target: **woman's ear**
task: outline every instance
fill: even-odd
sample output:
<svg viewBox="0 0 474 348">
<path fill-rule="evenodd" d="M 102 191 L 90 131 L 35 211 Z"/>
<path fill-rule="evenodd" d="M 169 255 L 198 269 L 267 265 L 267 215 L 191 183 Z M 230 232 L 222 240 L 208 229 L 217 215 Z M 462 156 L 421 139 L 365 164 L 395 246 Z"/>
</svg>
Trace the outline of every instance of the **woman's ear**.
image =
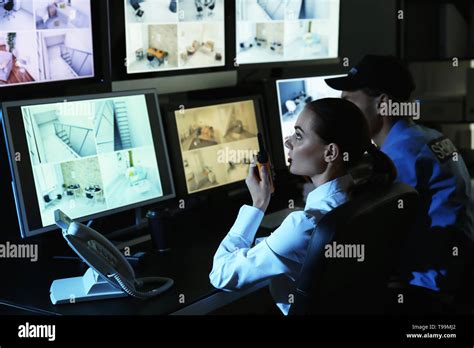
<svg viewBox="0 0 474 348">
<path fill-rule="evenodd" d="M 333 143 L 331 143 L 327 145 L 324 152 L 324 159 L 327 163 L 334 162 L 341 154 L 341 152 L 337 144 Z"/>
<path fill-rule="evenodd" d="M 376 105 L 377 115 L 388 116 L 390 115 L 384 114 L 391 111 L 387 109 L 389 108 L 389 102 L 390 98 L 387 94 L 383 93 L 375 99 Z"/>
</svg>

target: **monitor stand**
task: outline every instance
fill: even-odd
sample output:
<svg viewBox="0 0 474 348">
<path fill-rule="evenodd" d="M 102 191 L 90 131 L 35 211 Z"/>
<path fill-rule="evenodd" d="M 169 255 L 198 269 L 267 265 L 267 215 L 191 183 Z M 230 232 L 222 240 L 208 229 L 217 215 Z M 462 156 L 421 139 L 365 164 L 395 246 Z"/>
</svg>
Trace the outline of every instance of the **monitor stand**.
<svg viewBox="0 0 474 348">
<path fill-rule="evenodd" d="M 236 199 L 240 199 L 245 196 L 248 195 L 248 189 L 246 188 L 238 188 L 231 191 L 230 191 L 226 194 L 227 198 L 235 200 Z"/>
<path fill-rule="evenodd" d="M 126 239 L 123 242 L 123 237 L 132 236 L 138 232 L 148 227 L 148 220 L 142 216 L 142 208 L 135 208 L 135 222 L 133 225 L 126 227 L 104 235 L 108 239 L 114 243 L 118 249 L 122 250 L 126 247 L 131 247 L 151 240 L 151 236 L 148 233 L 142 236 L 136 237 L 130 240 Z"/>
</svg>

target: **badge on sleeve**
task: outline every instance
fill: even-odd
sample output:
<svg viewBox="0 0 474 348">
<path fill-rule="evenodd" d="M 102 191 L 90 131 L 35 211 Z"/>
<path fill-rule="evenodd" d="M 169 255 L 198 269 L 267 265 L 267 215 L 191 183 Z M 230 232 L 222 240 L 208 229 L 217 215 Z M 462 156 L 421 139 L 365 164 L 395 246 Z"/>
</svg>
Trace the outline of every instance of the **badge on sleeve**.
<svg viewBox="0 0 474 348">
<path fill-rule="evenodd" d="M 453 157 L 454 154 L 458 152 L 457 148 L 455 146 L 450 139 L 445 136 L 434 140 L 428 144 L 429 148 L 435 155 L 439 162 L 444 163 Z"/>
</svg>

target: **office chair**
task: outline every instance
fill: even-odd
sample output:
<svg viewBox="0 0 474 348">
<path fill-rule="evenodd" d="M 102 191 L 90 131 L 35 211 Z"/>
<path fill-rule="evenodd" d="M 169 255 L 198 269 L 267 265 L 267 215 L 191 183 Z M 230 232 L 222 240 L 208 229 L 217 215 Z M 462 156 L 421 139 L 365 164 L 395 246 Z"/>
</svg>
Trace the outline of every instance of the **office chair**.
<svg viewBox="0 0 474 348">
<path fill-rule="evenodd" d="M 415 315 L 420 314 L 433 315 L 456 314 L 474 314 L 474 243 L 466 236 L 458 231 L 454 228 L 449 227 L 447 228 L 434 228 L 429 232 L 435 236 L 440 236 L 444 234 L 446 249 L 451 250 L 455 245 L 458 249 L 458 255 L 447 259 L 439 255 L 439 260 L 443 259 L 443 265 L 447 272 L 446 276 L 437 278 L 437 284 L 442 290 L 438 292 L 427 288 L 407 284 L 399 281 L 391 282 L 389 288 L 389 295 L 392 299 L 387 305 L 387 312 L 397 315 Z M 403 307 L 392 300 L 403 294 Z M 430 268 L 429 264 L 423 267 L 419 264 L 417 270 L 422 271 Z M 411 246 L 410 241 L 406 245 Z"/>
<path fill-rule="evenodd" d="M 10 20 L 12 16 L 14 18 L 13 12 L 14 4 L 14 0 L 9 0 L 3 5 L 4 11 L 5 9 L 4 18 L 8 18 L 6 19 Z"/>
<path fill-rule="evenodd" d="M 474 242 L 471 241 L 466 248 L 465 252 L 469 253 L 470 257 L 468 256 L 464 266 L 464 270 L 461 276 L 459 291 L 455 294 L 452 305 L 447 309 L 453 314 L 467 314 L 474 315 Z"/>
<path fill-rule="evenodd" d="M 144 14 L 144 12 L 141 7 L 140 3 L 144 2 L 146 0 L 130 0 L 130 4 L 133 8 L 135 12 L 135 14 L 138 18 L 142 18 Z"/>
<path fill-rule="evenodd" d="M 86 198 L 88 199 L 88 203 L 86 204 L 91 205 L 95 203 L 94 200 L 94 195 L 88 192 L 86 192 Z"/>
<path fill-rule="evenodd" d="M 387 299 L 387 284 L 392 273 L 396 268 L 404 238 L 417 213 L 419 203 L 418 192 L 408 185 L 397 183 L 385 188 L 381 186 L 360 192 L 350 201 L 326 214 L 320 221 L 312 234 L 306 258 L 301 271 L 300 277 L 297 281 L 297 288 L 289 315 L 313 314 L 381 314 L 385 312 Z M 328 246 L 345 248 L 345 246 L 364 246 L 363 262 L 359 262 L 356 258 L 348 258 L 346 253 L 345 258 L 340 258 L 335 254 L 327 255 Z"/>
</svg>

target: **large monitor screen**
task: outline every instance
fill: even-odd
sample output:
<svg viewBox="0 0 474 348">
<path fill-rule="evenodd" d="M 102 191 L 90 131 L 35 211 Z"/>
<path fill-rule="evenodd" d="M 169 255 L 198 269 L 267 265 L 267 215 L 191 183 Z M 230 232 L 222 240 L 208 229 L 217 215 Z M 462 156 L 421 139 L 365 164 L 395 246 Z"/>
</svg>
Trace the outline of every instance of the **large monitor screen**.
<svg viewBox="0 0 474 348">
<path fill-rule="evenodd" d="M 128 74 L 133 74 L 166 71 L 218 67 L 225 67 L 225 19 L 224 0 L 123 0 L 125 4 L 126 38 L 126 65 Z"/>
<path fill-rule="evenodd" d="M 181 153 L 181 167 L 185 177 L 187 192 L 189 194 L 207 190 L 226 185 L 243 181 L 248 176 L 248 166 L 253 155 L 257 153 L 259 148 L 257 136 L 260 128 L 256 100 L 253 99 L 191 108 L 182 108 L 173 111 Z"/>
<path fill-rule="evenodd" d="M 60 209 L 72 218 L 79 219 L 161 200 L 173 193 L 165 144 L 154 94 L 137 94 L 51 102 L 44 102 L 6 107 L 9 123 L 8 132 L 10 139 L 11 149 L 22 156 L 21 162 L 14 162 L 14 174 L 17 197 L 22 199 L 19 208 L 25 208 L 23 203 L 28 202 L 28 209 L 20 209 L 29 231 L 43 229 L 54 225 L 54 210 Z"/>
<path fill-rule="evenodd" d="M 326 84 L 325 79 L 336 77 L 346 76 L 344 75 L 333 75 L 329 76 L 325 76 L 305 78 L 281 80 L 277 80 L 277 90 L 283 145 L 287 137 L 291 136 L 294 132 L 294 127 L 297 119 L 300 113 L 304 108 L 306 104 L 319 99 L 326 98 L 341 98 L 342 92 L 333 89 Z M 288 159 L 288 149 L 284 146 L 285 158 Z"/>
<path fill-rule="evenodd" d="M 91 0 L 7 0 L 0 2 L 0 87 L 55 81 L 73 80 L 94 77 L 94 58 L 92 34 L 91 7 Z"/>
<path fill-rule="evenodd" d="M 339 16 L 340 0 L 236 0 L 237 40 L 237 64 L 268 63 L 286 61 L 296 61 L 337 58 L 339 43 Z"/>
</svg>

